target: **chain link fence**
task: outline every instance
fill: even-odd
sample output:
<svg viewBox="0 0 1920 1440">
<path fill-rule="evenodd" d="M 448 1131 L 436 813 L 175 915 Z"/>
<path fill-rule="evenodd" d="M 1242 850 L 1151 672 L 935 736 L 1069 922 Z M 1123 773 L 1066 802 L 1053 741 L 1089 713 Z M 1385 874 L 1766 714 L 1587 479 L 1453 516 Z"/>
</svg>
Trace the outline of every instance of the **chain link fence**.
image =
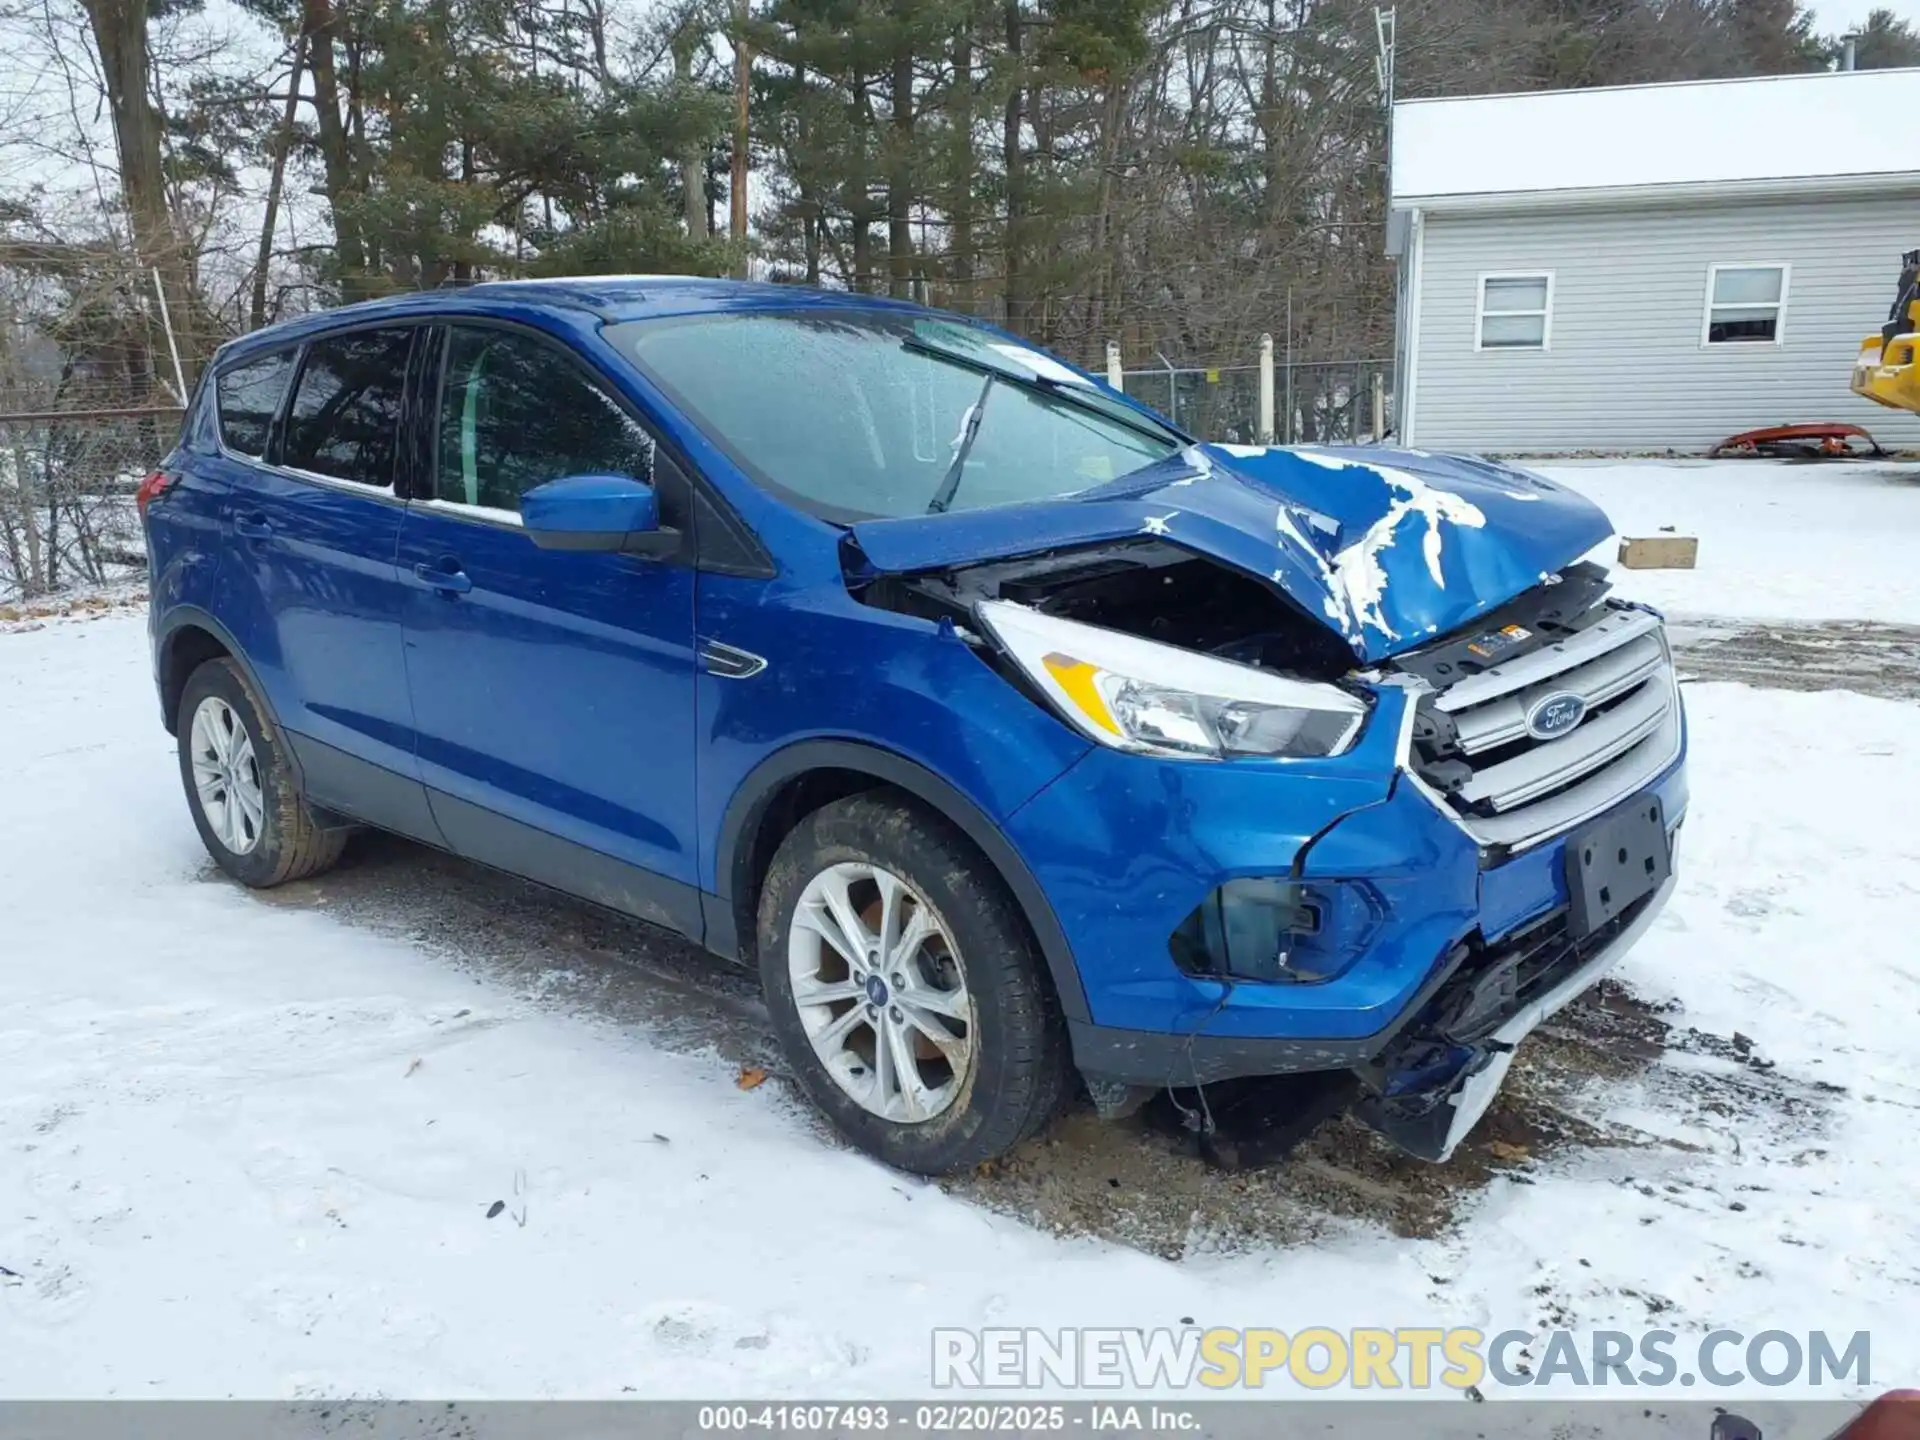
<svg viewBox="0 0 1920 1440">
<path fill-rule="evenodd" d="M 1393 366 L 1390 360 L 1275 362 L 1273 439 L 1282 444 L 1355 444 L 1376 440 L 1393 433 Z M 1259 364 L 1208 367 L 1161 367 L 1124 370 L 1124 390 L 1205 441 L 1220 443 L 1259 443 L 1262 434 Z M 1374 414 L 1377 392 L 1380 415 Z"/>
<path fill-rule="evenodd" d="M 135 490 L 175 442 L 181 412 L 154 408 L 126 411 L 0 413 L 0 600 L 32 599 L 78 585 L 100 585 L 139 577 L 145 568 L 144 543 L 134 502 Z"/>
<path fill-rule="evenodd" d="M 226 336 L 225 324 L 196 305 L 167 307 L 160 268 L 141 261 L 112 234 L 63 235 L 34 213 L 0 208 L 0 600 L 8 605 L 144 579 L 144 541 L 133 496 L 176 441 L 196 358 L 209 355 Z"/>
</svg>

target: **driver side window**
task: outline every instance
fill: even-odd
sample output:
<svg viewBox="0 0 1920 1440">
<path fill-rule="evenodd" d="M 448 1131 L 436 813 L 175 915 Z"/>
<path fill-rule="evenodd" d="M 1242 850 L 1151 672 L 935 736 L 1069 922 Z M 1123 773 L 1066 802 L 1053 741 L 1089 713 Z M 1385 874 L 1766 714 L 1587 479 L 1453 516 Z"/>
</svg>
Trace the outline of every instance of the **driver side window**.
<svg viewBox="0 0 1920 1440">
<path fill-rule="evenodd" d="M 434 489 L 435 499 L 517 513 L 521 496 L 543 483 L 570 475 L 615 474 L 652 481 L 655 442 L 616 402 L 550 345 L 513 331 L 456 325 L 449 328 L 439 417 Z"/>
</svg>

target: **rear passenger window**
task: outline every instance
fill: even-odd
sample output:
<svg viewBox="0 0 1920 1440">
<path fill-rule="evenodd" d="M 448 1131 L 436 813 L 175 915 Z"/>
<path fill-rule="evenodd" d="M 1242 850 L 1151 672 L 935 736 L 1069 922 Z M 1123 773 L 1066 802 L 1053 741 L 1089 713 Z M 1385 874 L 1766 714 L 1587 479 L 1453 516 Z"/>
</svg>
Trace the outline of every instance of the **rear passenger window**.
<svg viewBox="0 0 1920 1440">
<path fill-rule="evenodd" d="M 277 412 L 291 372 L 295 354 L 284 350 L 223 371 L 217 378 L 217 401 L 221 439 L 228 450 L 253 458 L 264 456 L 271 422 Z"/>
<path fill-rule="evenodd" d="M 323 338 L 310 343 L 288 414 L 281 458 L 283 464 L 322 475 L 380 488 L 392 487 L 407 363 L 414 332 L 410 328 L 365 331 Z"/>
</svg>

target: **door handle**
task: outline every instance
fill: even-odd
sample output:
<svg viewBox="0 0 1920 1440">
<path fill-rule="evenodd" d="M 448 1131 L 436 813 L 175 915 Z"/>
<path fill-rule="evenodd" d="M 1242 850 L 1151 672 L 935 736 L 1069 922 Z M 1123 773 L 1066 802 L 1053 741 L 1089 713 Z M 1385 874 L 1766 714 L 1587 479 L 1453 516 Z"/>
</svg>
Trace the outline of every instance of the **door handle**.
<svg viewBox="0 0 1920 1440">
<path fill-rule="evenodd" d="M 258 513 L 244 515 L 235 519 L 234 528 L 236 534 L 249 539 L 268 540 L 273 536 L 273 527 Z"/>
<path fill-rule="evenodd" d="M 422 562 L 416 563 L 413 567 L 414 576 L 429 587 L 449 595 L 464 594 L 472 590 L 472 581 L 464 571 L 458 568 L 458 561 L 449 560 L 438 566 Z"/>
</svg>

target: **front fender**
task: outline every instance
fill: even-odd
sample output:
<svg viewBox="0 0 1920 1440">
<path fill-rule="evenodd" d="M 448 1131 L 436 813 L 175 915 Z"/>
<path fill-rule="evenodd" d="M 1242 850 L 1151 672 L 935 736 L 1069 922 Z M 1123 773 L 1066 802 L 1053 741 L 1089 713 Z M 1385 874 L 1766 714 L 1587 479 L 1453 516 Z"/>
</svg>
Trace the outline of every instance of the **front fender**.
<svg viewBox="0 0 1920 1440">
<path fill-rule="evenodd" d="M 974 802 L 925 767 L 893 751 L 854 739 L 817 738 L 789 744 L 766 758 L 743 779 L 725 813 L 716 842 L 718 903 L 706 908 L 706 945 L 724 955 L 739 956 L 741 935 L 752 923 L 754 839 L 772 801 L 786 784 L 810 772 L 822 770 L 853 771 L 910 794 L 960 828 L 994 866 L 1020 906 L 1048 965 L 1065 1017 L 1076 1021 L 1088 1018 L 1084 987 L 1056 913 L 1024 860 L 1000 828 Z"/>
<path fill-rule="evenodd" d="M 703 672 L 697 680 L 701 888 L 717 899 L 707 920 L 707 944 L 737 954 L 752 921 L 754 838 L 772 800 L 785 784 L 812 770 L 847 770 L 906 791 L 957 825 L 993 864 L 1026 914 L 1069 1014 L 1086 1012 L 1078 974 L 1051 905 L 1004 827 L 1010 814 L 1072 766 L 1091 744 L 997 673 L 952 627 L 863 605 L 820 584 L 773 598 L 769 582 L 702 572 L 698 603 L 701 637 L 767 660 L 764 668 L 739 678 Z"/>
</svg>

